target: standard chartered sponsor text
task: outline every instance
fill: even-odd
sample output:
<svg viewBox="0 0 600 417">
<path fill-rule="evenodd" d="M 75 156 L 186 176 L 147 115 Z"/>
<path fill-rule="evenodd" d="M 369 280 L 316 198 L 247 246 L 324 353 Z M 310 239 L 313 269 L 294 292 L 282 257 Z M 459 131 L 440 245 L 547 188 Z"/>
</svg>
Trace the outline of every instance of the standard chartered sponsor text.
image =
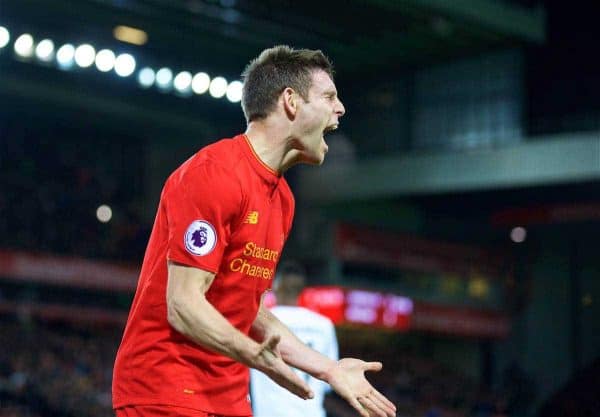
<svg viewBox="0 0 600 417">
<path fill-rule="evenodd" d="M 256 245 L 254 242 L 251 241 L 246 243 L 243 254 L 248 257 L 253 257 L 253 258 L 269 260 L 276 262 L 279 255 L 278 251 Z"/>
<path fill-rule="evenodd" d="M 230 267 L 231 271 L 241 273 L 250 276 L 265 279 L 272 279 L 274 274 L 274 266 L 270 267 L 254 264 L 250 258 L 271 261 L 276 264 L 279 256 L 279 251 L 256 245 L 257 244 L 251 241 L 246 243 L 243 253 L 244 257 L 235 258 L 230 263 Z"/>
</svg>

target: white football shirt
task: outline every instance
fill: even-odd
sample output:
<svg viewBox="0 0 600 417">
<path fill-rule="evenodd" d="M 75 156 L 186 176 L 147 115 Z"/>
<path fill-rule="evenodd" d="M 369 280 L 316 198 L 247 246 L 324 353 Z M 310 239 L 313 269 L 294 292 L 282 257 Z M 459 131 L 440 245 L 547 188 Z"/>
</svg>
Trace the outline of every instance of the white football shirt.
<svg viewBox="0 0 600 417">
<path fill-rule="evenodd" d="M 251 391 L 252 405 L 254 417 L 325 417 L 326 413 L 323 407 L 324 394 L 331 389 L 329 385 L 303 372 L 296 370 L 299 376 L 306 381 L 314 393 L 314 398 L 310 400 L 303 400 L 278 385 L 260 371 L 251 368 Z M 320 353 L 337 361 L 339 359 L 338 346 L 334 325 L 328 318 L 305 308 L 293 306 L 277 306 L 271 309 L 272 313 L 284 323 L 303 342 Z"/>
</svg>

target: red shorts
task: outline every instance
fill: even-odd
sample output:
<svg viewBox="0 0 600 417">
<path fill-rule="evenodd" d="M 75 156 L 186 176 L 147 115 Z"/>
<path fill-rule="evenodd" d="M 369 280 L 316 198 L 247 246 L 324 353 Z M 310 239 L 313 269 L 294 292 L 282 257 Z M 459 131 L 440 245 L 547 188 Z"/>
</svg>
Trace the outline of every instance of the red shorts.
<svg viewBox="0 0 600 417">
<path fill-rule="evenodd" d="M 230 416 L 214 414 L 188 408 L 164 405 L 143 405 L 139 406 L 129 406 L 115 409 L 116 417 L 252 417 L 252 415 L 246 416 Z"/>
</svg>

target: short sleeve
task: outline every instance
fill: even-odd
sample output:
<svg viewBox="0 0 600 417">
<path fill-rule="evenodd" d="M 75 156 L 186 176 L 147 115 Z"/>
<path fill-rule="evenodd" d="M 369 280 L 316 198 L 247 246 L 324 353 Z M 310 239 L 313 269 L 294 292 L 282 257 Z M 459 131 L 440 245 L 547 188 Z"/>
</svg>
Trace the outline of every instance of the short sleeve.
<svg viewBox="0 0 600 417">
<path fill-rule="evenodd" d="M 235 175 L 217 162 L 207 159 L 193 166 L 178 170 L 168 179 L 163 195 L 163 200 L 165 205 L 168 225 L 168 239 L 167 258 L 171 261 L 217 273 L 225 250 L 228 245 L 232 231 L 240 215 L 242 196 L 240 184 Z"/>
</svg>

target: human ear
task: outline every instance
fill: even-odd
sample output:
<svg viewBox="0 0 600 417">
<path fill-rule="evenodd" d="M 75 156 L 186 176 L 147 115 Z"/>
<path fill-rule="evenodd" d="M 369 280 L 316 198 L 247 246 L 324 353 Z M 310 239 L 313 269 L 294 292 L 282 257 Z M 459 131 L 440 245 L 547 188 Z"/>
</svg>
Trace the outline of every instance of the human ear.
<svg viewBox="0 0 600 417">
<path fill-rule="evenodd" d="M 297 94 L 293 89 L 288 87 L 289 88 L 285 88 L 282 94 L 283 98 L 283 105 L 286 113 L 289 117 L 293 119 L 297 112 Z"/>
</svg>

